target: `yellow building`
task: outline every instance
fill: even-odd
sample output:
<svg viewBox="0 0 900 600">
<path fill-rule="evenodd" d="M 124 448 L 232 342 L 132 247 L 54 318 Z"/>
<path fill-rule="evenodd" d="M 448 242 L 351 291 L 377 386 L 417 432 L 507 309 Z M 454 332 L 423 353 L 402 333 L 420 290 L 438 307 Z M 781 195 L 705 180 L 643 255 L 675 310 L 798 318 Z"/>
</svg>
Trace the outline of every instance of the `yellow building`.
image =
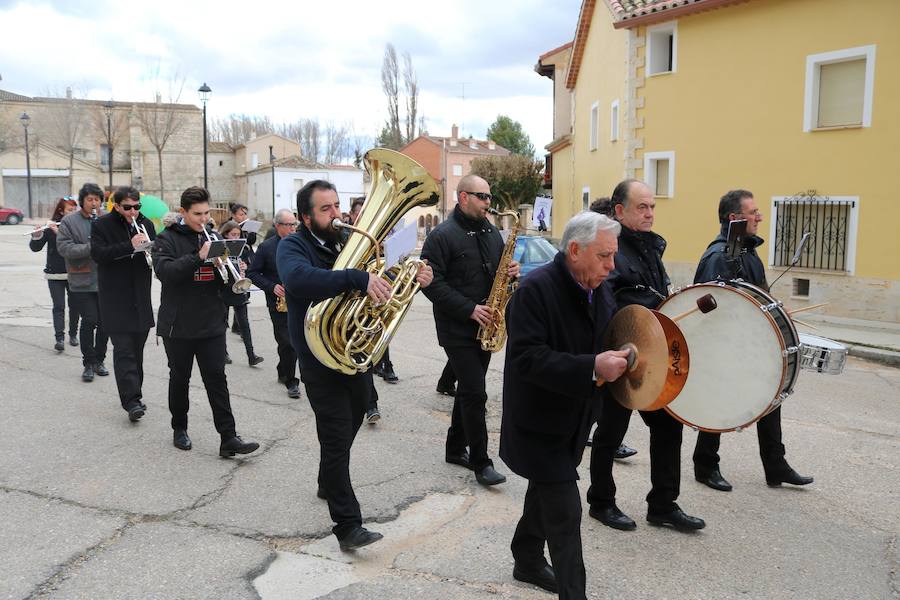
<svg viewBox="0 0 900 600">
<path fill-rule="evenodd" d="M 803 231 L 813 233 L 799 266 L 778 282 L 772 294 L 794 305 L 826 301 L 831 315 L 900 322 L 900 207 L 887 177 L 900 157 L 900 39 L 894 32 L 900 20 L 900 1 L 868 0 L 863 4 L 838 0 L 584 0 L 572 44 L 541 56 L 536 70 L 554 79 L 554 140 L 548 147 L 552 172 L 554 237 L 569 218 L 596 198 L 609 195 L 616 182 L 628 176 L 646 181 L 657 193 L 656 231 L 669 241 L 665 262 L 676 285 L 690 284 L 697 259 L 719 230 L 716 213 L 719 197 L 730 188 L 751 189 L 765 217 L 760 232 L 768 243 L 759 250 L 768 261 L 770 282 L 783 269 Z"/>
</svg>

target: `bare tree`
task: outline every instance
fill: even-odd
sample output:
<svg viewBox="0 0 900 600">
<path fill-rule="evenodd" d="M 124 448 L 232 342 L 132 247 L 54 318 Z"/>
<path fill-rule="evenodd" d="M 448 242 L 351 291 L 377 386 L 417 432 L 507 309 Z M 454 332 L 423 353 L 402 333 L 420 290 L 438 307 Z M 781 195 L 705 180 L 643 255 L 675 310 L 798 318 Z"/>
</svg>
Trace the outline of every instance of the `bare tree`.
<svg viewBox="0 0 900 600">
<path fill-rule="evenodd" d="M 83 100 L 73 93 L 71 88 L 66 88 L 65 96 L 47 94 L 51 102 L 44 112 L 44 120 L 40 129 L 46 139 L 66 153 L 68 158 L 68 183 L 69 193 L 74 193 L 73 186 L 74 157 L 85 132 L 85 127 L 88 123 L 87 108 Z"/>
<path fill-rule="evenodd" d="M 396 51 L 393 45 L 388 43 L 385 48 L 384 58 L 381 71 L 382 87 L 388 103 L 388 118 L 382 131 L 380 142 L 382 146 L 398 149 L 403 145 L 403 135 L 400 127 L 399 104 L 399 68 Z"/>
<path fill-rule="evenodd" d="M 403 56 L 404 63 L 403 74 L 404 86 L 406 94 L 406 114 L 405 118 L 406 132 L 404 143 L 408 143 L 416 137 L 417 114 L 418 108 L 418 97 L 419 91 L 416 73 L 413 67 L 411 57 L 409 53 L 405 52 Z"/>
<path fill-rule="evenodd" d="M 321 129 L 318 119 L 302 119 L 298 124 L 299 135 L 297 138 L 301 147 L 301 155 L 311 161 L 315 162 L 319 162 L 321 151 Z"/>
<path fill-rule="evenodd" d="M 336 125 L 332 122 L 328 122 L 325 127 L 324 132 L 325 141 L 323 162 L 326 164 L 339 164 L 349 157 L 349 142 L 350 128 L 348 124 Z"/>
<path fill-rule="evenodd" d="M 102 139 L 109 148 L 110 163 L 108 167 L 112 171 L 115 161 L 112 159 L 113 149 L 117 146 L 122 134 L 128 130 L 128 111 L 121 109 L 117 110 L 113 108 L 108 122 L 105 108 L 101 106 L 95 106 L 89 112 L 89 120 L 97 136 Z"/>
<path fill-rule="evenodd" d="M 214 119 L 210 122 L 208 130 L 211 141 L 225 142 L 232 146 L 237 146 L 245 143 L 255 136 L 276 132 L 276 128 L 268 116 L 254 116 L 243 114 L 233 114 L 221 119 Z"/>
<path fill-rule="evenodd" d="M 160 198 L 165 201 L 164 194 L 163 151 L 170 138 L 178 132 L 186 123 L 185 116 L 176 105 L 184 85 L 183 78 L 178 86 L 177 93 L 173 93 L 175 87 L 174 83 L 170 85 L 169 103 L 164 104 L 161 100 L 161 95 L 157 92 L 155 102 L 141 105 L 137 111 L 138 121 L 144 133 L 157 152 L 160 183 Z"/>
</svg>

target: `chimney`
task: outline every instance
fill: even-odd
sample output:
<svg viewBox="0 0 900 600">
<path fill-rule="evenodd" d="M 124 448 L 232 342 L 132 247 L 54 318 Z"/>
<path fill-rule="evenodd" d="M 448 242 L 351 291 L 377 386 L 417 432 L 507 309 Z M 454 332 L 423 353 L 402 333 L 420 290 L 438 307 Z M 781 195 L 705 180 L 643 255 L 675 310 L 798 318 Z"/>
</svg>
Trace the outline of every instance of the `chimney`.
<svg viewBox="0 0 900 600">
<path fill-rule="evenodd" d="M 458 126 L 455 124 L 452 125 L 451 134 L 451 139 L 455 139 L 454 140 L 458 139 Z"/>
</svg>

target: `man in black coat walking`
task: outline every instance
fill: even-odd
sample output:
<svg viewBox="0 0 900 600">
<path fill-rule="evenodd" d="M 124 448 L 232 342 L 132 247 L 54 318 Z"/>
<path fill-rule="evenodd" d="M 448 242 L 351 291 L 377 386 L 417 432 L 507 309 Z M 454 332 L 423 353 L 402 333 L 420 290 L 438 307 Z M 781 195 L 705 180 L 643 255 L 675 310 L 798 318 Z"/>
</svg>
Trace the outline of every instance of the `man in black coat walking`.
<svg viewBox="0 0 900 600">
<path fill-rule="evenodd" d="M 424 293 L 432 303 L 438 341 L 446 353 L 458 380 L 445 447 L 445 461 L 474 470 L 478 484 L 495 485 L 506 481 L 506 477 L 495 470 L 487 452 L 488 440 L 486 421 L 486 393 L 485 378 L 492 354 L 483 350 L 477 338 L 479 326 L 489 323 L 491 312 L 486 304 L 504 248 L 504 241 L 499 231 L 484 218 L 492 200 L 489 184 L 477 175 L 467 175 L 460 180 L 457 189 L 458 203 L 451 216 L 433 230 L 425 240 L 421 256 L 429 261 L 434 271 L 434 282 Z M 512 277 L 518 277 L 519 265 L 512 261 L 507 272 Z"/>
<path fill-rule="evenodd" d="M 155 238 L 155 229 L 152 222 L 140 213 L 140 193 L 132 187 L 120 187 L 113 194 L 114 210 L 93 222 L 91 234 L 91 257 L 97 263 L 99 302 L 105 330 L 113 346 L 114 371 L 121 405 L 133 423 L 145 415 L 146 407 L 142 400 L 143 368 L 143 351 L 149 331 L 154 325 L 151 297 L 152 270 L 147 260 L 150 255 L 150 245 Z"/>
<path fill-rule="evenodd" d="M 609 285 L 604 281 L 614 265 L 619 225 L 613 220 L 592 212 L 583 212 L 568 222 L 562 237 L 562 249 L 551 262 L 531 273 L 513 295 L 507 309 L 507 342 L 504 375 L 500 456 L 515 473 L 529 480 L 523 511 L 510 547 L 515 561 L 513 577 L 559 594 L 560 599 L 584 599 L 586 582 L 580 533 L 581 503 L 576 481 L 587 434 L 601 395 L 596 382 L 616 380 L 625 370 L 628 352 L 607 350 L 602 345 L 603 333 L 616 308 Z M 543 552 L 546 541 L 553 566 L 548 565 Z"/>
<path fill-rule="evenodd" d="M 718 280 L 726 281 L 739 278 L 766 291 L 768 287 L 763 264 L 755 249 L 764 242 L 757 234 L 762 217 L 751 192 L 739 189 L 727 192 L 720 200 L 718 211 L 721 228 L 720 234 L 708 247 L 701 258 L 694 279 L 694 284 Z M 787 483 L 800 486 L 812 483 L 814 478 L 798 474 L 786 461 L 781 426 L 781 408 L 780 406 L 756 422 L 759 445 L 759 451 L 768 485 L 774 487 Z M 693 457 L 696 480 L 718 491 L 731 491 L 732 485 L 722 476 L 719 466 L 719 450 L 721 434 L 701 431 L 698 436 Z M 726 254 L 727 236 L 729 223 L 736 220 L 747 220 L 747 228 L 741 251 L 737 257 L 731 258 Z"/>
</svg>

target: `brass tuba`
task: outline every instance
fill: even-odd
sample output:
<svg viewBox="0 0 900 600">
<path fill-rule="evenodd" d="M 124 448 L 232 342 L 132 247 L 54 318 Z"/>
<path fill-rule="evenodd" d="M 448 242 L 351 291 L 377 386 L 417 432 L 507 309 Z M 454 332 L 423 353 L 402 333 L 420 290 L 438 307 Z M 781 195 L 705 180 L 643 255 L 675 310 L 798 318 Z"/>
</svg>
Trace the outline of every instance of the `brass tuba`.
<svg viewBox="0 0 900 600">
<path fill-rule="evenodd" d="M 316 303 L 308 309 L 305 319 L 304 335 L 311 352 L 325 366 L 348 375 L 366 371 L 380 360 L 407 311 L 419 286 L 415 279 L 422 261 L 408 258 L 387 270 L 379 247 L 391 230 L 410 209 L 420 206 L 435 206 L 441 197 L 438 184 L 418 162 L 396 151 L 376 147 L 365 154 L 364 163 L 371 177 L 371 183 L 365 202 L 354 226 L 346 225 L 336 219 L 332 226 L 352 229 L 351 233 L 336 259 L 333 270 L 352 268 L 364 270 L 387 279 L 392 286 L 392 295 L 387 303 L 376 307 L 365 292 L 353 291 Z"/>
<path fill-rule="evenodd" d="M 518 285 L 518 281 L 510 278 L 508 274 L 508 268 L 514 254 L 518 230 L 519 218 L 518 213 L 512 211 L 506 212 L 500 212 L 493 208 L 488 208 L 488 212 L 498 217 L 507 216 L 513 217 L 513 222 L 502 253 L 488 299 L 485 303 L 491 312 L 491 321 L 486 325 L 480 325 L 476 338 L 481 342 L 482 350 L 494 353 L 503 348 L 506 338 L 505 312 L 508 301 Z"/>
</svg>

